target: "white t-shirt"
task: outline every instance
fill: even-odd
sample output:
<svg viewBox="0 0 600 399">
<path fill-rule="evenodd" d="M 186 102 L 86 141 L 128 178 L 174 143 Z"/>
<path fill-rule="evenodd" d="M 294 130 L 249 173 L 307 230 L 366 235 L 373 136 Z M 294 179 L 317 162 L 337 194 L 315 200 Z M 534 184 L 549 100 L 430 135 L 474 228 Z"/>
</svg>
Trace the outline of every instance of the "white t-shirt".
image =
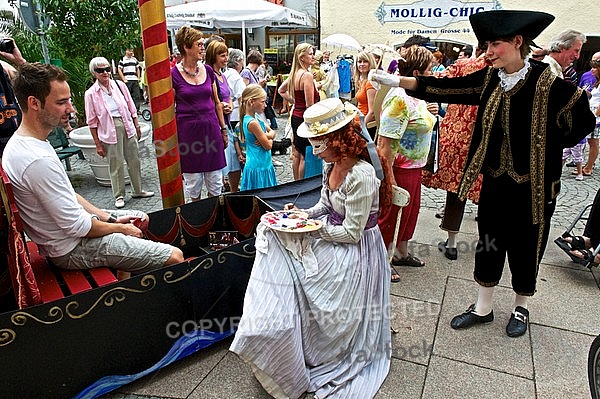
<svg viewBox="0 0 600 399">
<path fill-rule="evenodd" d="M 17 133 L 11 137 L 6 146 L 2 160 L 2 166 L 11 181 L 16 203 L 23 221 L 23 226 L 26 233 L 38 246 L 41 255 L 52 257 L 57 257 L 67 254 L 75 248 L 91 228 L 92 223 L 90 214 L 78 203 L 76 195 L 71 183 L 55 151 L 49 142 L 39 140 L 35 138 L 22 136 Z"/>
<path fill-rule="evenodd" d="M 600 105 L 600 86 L 592 88 L 591 92 L 591 96 L 589 100 L 590 107 L 591 111 L 595 113 L 595 112 Z M 600 116 L 596 116 L 596 126 L 600 126 Z"/>
<path fill-rule="evenodd" d="M 241 97 L 242 93 L 246 86 L 243 79 L 237 71 L 231 68 L 227 68 L 223 75 L 226 77 L 230 91 L 230 95 L 232 99 L 233 105 L 233 109 L 230 115 L 230 121 L 234 121 L 239 122 L 240 119 L 239 114 L 239 100 Z"/>
</svg>

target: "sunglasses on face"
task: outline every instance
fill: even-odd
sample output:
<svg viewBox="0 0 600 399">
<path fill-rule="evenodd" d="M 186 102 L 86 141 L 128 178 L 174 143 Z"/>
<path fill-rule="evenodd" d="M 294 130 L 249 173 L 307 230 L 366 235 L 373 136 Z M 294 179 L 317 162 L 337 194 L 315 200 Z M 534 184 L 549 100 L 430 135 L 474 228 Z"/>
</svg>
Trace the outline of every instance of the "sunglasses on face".
<svg viewBox="0 0 600 399">
<path fill-rule="evenodd" d="M 110 73 L 111 71 L 111 67 L 107 67 L 103 68 L 95 68 L 94 71 L 99 74 L 105 72 Z"/>
</svg>

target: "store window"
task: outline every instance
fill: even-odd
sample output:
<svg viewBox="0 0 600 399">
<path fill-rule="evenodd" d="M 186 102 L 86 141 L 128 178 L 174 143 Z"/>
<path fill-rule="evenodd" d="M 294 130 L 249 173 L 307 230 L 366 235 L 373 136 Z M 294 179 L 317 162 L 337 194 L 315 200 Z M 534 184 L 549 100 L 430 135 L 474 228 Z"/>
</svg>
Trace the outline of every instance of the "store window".
<svg viewBox="0 0 600 399">
<path fill-rule="evenodd" d="M 265 52 L 269 52 L 269 61 L 273 68 L 275 73 L 280 73 L 284 74 L 289 72 L 292 63 L 294 50 L 298 43 L 307 42 L 316 45 L 318 37 L 318 31 L 314 30 L 286 30 L 284 31 L 273 29 L 267 32 L 267 40 Z"/>
</svg>

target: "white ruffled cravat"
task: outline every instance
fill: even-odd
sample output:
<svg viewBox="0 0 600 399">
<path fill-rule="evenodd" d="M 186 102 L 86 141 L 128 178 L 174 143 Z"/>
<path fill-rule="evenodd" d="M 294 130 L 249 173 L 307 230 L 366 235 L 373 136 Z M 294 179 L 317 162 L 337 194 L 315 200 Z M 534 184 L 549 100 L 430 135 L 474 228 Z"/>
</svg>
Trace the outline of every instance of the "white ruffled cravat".
<svg viewBox="0 0 600 399">
<path fill-rule="evenodd" d="M 505 73 L 504 69 L 499 69 L 498 75 L 500 79 L 500 83 L 502 88 L 505 92 L 510 90 L 521 80 L 525 78 L 529 69 L 530 65 L 527 59 L 524 60 L 525 65 L 519 71 L 509 74 Z"/>
</svg>

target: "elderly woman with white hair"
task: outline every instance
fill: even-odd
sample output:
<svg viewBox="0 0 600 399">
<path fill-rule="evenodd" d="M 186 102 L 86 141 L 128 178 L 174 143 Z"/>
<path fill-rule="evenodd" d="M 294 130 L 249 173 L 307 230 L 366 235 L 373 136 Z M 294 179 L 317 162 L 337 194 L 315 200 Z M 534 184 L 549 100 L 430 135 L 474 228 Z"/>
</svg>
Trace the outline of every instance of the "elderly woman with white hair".
<svg viewBox="0 0 600 399">
<path fill-rule="evenodd" d="M 227 68 L 223 73 L 228 82 L 232 103 L 233 101 L 233 109 L 229 117 L 229 128 L 228 130 L 229 144 L 225 151 L 227 164 L 223 174 L 227 174 L 231 193 L 239 191 L 239 185 L 241 177 L 241 163 L 245 160 L 239 143 L 239 139 L 235 133 L 235 129 L 240 120 L 239 109 L 239 101 L 246 86 L 244 79 L 239 75 L 245 64 L 245 60 L 244 53 L 238 49 L 230 48 L 228 57 Z"/>
<path fill-rule="evenodd" d="M 89 70 L 96 81 L 85 93 L 85 107 L 86 119 L 95 143 L 98 155 L 108 158 L 110 177 L 116 208 L 123 208 L 125 204 L 125 182 L 123 161 L 126 161 L 131 182 L 133 198 L 145 198 L 153 196 L 154 192 L 142 190 L 138 143 L 141 136 L 141 130 L 138 119 L 137 110 L 129 91 L 124 83 L 111 79 L 111 68 L 107 59 L 103 57 L 95 57 L 90 61 Z"/>
</svg>

